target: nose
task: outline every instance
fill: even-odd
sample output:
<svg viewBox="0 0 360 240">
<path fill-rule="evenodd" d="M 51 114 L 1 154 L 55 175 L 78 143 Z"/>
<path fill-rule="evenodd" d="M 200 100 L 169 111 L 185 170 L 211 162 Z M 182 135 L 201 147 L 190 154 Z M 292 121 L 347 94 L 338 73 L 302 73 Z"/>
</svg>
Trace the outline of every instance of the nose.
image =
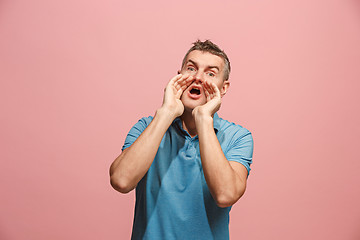
<svg viewBox="0 0 360 240">
<path fill-rule="evenodd" d="M 202 72 L 201 71 L 197 71 L 197 72 L 193 74 L 194 81 L 199 84 L 202 84 L 204 81 L 204 77 Z"/>
</svg>

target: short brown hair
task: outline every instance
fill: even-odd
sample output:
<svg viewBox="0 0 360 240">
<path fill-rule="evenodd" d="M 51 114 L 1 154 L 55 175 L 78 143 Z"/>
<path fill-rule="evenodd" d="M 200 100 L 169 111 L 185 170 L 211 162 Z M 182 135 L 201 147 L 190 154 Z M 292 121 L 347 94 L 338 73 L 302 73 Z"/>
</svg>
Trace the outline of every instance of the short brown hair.
<svg viewBox="0 0 360 240">
<path fill-rule="evenodd" d="M 228 80 L 229 79 L 230 71 L 231 71 L 230 62 L 225 52 L 222 50 L 215 44 L 209 40 L 202 42 L 198 40 L 192 44 L 194 45 L 189 49 L 184 58 L 182 62 L 182 68 L 183 68 L 186 62 L 188 56 L 191 51 L 198 50 L 204 52 L 208 52 L 212 54 L 216 55 L 220 57 L 224 60 L 225 65 L 224 70 L 224 80 Z"/>
</svg>

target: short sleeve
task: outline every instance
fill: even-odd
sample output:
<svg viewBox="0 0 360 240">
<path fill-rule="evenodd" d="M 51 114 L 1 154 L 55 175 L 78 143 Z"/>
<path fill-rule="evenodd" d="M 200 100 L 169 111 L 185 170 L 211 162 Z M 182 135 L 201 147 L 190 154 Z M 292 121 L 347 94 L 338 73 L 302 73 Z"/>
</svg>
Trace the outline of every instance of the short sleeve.
<svg viewBox="0 0 360 240">
<path fill-rule="evenodd" d="M 122 149 L 122 151 L 127 148 L 131 146 L 146 128 L 150 123 L 152 121 L 153 117 L 143 117 L 145 118 L 141 118 L 130 130 L 129 133 L 128 133 L 123 146 Z"/>
<path fill-rule="evenodd" d="M 249 175 L 251 169 L 250 166 L 252 164 L 253 148 L 253 140 L 252 135 L 249 131 L 244 128 L 242 128 L 242 129 L 236 132 L 233 137 L 231 141 L 228 149 L 225 155 L 228 161 L 233 161 L 238 162 L 245 166 L 247 170 Z"/>
</svg>

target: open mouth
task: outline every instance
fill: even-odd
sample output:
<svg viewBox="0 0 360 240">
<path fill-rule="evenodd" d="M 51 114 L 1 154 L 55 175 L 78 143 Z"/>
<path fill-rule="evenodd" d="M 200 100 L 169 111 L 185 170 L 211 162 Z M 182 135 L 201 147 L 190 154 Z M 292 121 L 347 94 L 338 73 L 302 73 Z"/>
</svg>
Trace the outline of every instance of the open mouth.
<svg viewBox="0 0 360 240">
<path fill-rule="evenodd" d="M 193 87 L 190 91 L 191 94 L 200 95 L 201 91 L 200 93 L 200 89 L 194 88 Z"/>
<path fill-rule="evenodd" d="M 188 93 L 188 95 L 191 99 L 196 100 L 200 99 L 203 93 L 202 92 L 202 86 L 198 85 L 192 85 L 194 86 L 190 86 Z"/>
</svg>

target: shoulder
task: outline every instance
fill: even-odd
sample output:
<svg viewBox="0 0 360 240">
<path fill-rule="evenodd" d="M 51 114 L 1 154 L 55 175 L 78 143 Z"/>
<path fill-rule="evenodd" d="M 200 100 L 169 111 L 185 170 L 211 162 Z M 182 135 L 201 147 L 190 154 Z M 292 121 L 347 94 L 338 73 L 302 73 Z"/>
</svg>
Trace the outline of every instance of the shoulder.
<svg viewBox="0 0 360 240">
<path fill-rule="evenodd" d="M 138 122 L 134 124 L 130 131 L 134 131 L 138 130 L 142 131 L 150 124 L 153 119 L 152 115 L 147 117 L 142 117 L 142 118 L 138 120 Z"/>
<path fill-rule="evenodd" d="M 247 129 L 244 127 L 240 125 L 218 117 L 217 116 L 216 122 L 217 120 L 218 130 L 218 134 L 235 135 L 239 137 L 240 137 L 251 134 L 251 132 Z"/>
<path fill-rule="evenodd" d="M 221 118 L 217 116 L 217 129 L 218 127 L 217 137 L 225 152 L 235 147 L 247 146 L 252 148 L 253 146 L 253 139 L 252 135 L 250 131 L 244 127 L 240 125 Z"/>
<path fill-rule="evenodd" d="M 218 123 L 219 129 L 217 135 L 219 141 L 221 145 L 226 158 L 230 161 L 238 162 L 244 165 L 249 173 L 251 169 L 250 166 L 252 164 L 253 146 L 254 145 L 253 138 L 251 132 L 247 129 L 238 124 L 219 118 Z"/>
<path fill-rule="evenodd" d="M 137 123 L 146 124 L 144 125 L 149 125 L 153 119 L 153 116 L 149 116 L 147 117 L 143 117 L 137 121 L 139 122 Z"/>
<path fill-rule="evenodd" d="M 151 122 L 153 118 L 154 117 L 148 116 L 150 117 L 144 117 L 138 120 L 138 122 L 134 124 L 128 133 L 126 137 L 125 142 L 122 148 L 122 150 L 123 150 L 132 145 L 132 144 L 140 135 L 147 127 Z"/>
</svg>

